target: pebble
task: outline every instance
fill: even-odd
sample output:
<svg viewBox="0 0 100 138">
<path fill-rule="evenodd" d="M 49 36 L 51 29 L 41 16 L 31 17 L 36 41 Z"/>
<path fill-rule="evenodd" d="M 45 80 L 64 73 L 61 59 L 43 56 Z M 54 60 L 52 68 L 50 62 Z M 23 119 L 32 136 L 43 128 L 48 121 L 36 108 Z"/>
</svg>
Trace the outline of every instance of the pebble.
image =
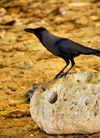
<svg viewBox="0 0 100 138">
<path fill-rule="evenodd" d="M 33 67 L 33 62 L 30 60 L 25 60 L 27 61 L 22 61 L 18 64 L 19 68 L 24 69 L 28 69 Z"/>
<path fill-rule="evenodd" d="M 17 57 L 24 56 L 24 52 L 19 52 L 15 54 L 14 53 L 14 57 Z"/>
<path fill-rule="evenodd" d="M 26 69 L 32 68 L 33 66 L 33 62 L 30 60 L 25 61 L 24 63 L 26 67 Z"/>
<path fill-rule="evenodd" d="M 89 17 L 92 21 L 96 21 L 100 19 L 100 17 L 98 16 L 93 15 Z"/>
<path fill-rule="evenodd" d="M 8 85 L 8 89 L 12 89 L 10 90 L 15 91 L 17 90 L 17 87 L 16 86 Z"/>
<path fill-rule="evenodd" d="M 25 66 L 23 61 L 18 64 L 19 68 L 24 69 L 25 69 Z"/>
<path fill-rule="evenodd" d="M 94 26 L 99 28 L 100 26 L 100 22 L 99 22 L 95 24 L 96 25 Z"/>
<path fill-rule="evenodd" d="M 29 137 L 30 138 L 34 137 L 34 134 L 30 134 Z"/>
</svg>

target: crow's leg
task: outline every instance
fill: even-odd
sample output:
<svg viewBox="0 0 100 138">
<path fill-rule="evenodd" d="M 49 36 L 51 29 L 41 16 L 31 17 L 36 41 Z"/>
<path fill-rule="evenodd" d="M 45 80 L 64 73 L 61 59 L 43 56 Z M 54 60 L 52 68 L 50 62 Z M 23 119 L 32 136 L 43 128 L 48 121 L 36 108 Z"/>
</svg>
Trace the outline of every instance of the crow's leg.
<svg viewBox="0 0 100 138">
<path fill-rule="evenodd" d="M 60 74 L 63 73 L 63 72 L 65 69 L 69 64 L 69 60 L 67 59 L 65 59 L 66 63 L 66 66 L 56 75 L 54 79 L 57 79 Z M 64 72 L 64 74 L 65 74 L 65 73 Z"/>
<path fill-rule="evenodd" d="M 71 58 L 71 63 L 72 65 L 67 72 L 61 75 L 61 77 L 65 76 L 65 78 L 68 73 L 69 75 L 69 72 L 73 67 L 75 64 L 74 60 L 72 59 Z"/>
</svg>

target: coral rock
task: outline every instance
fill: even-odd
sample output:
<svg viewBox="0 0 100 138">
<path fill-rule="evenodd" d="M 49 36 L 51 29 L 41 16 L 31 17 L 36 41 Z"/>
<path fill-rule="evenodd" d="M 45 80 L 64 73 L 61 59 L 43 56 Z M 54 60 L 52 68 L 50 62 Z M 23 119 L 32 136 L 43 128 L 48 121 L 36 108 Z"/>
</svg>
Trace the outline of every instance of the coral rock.
<svg viewBox="0 0 100 138">
<path fill-rule="evenodd" d="M 69 134 L 73 133 L 82 134 L 92 133 L 100 131 L 100 73 L 96 72 L 83 72 L 85 73 L 81 73 L 71 74 L 67 75 L 66 78 L 61 78 L 54 80 L 52 80 L 41 85 L 36 89 L 32 97 L 30 104 L 30 112 L 33 119 L 42 130 L 49 134 Z"/>
</svg>

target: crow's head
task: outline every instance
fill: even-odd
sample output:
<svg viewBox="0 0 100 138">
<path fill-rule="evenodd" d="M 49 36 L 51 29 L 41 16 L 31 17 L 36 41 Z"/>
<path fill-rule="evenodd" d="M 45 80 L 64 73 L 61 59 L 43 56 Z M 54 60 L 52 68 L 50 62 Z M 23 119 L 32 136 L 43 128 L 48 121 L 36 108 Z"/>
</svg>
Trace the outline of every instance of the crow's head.
<svg viewBox="0 0 100 138">
<path fill-rule="evenodd" d="M 35 34 L 39 39 L 42 37 L 44 31 L 48 31 L 44 28 L 42 27 L 38 28 L 34 28 L 36 29 L 28 28 L 24 30 L 24 31 Z"/>
</svg>

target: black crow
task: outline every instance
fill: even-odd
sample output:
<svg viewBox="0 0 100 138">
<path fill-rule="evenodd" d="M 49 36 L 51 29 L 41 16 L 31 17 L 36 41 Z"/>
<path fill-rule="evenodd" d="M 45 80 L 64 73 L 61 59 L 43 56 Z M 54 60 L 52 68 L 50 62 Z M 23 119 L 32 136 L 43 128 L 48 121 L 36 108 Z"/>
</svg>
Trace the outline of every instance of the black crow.
<svg viewBox="0 0 100 138">
<path fill-rule="evenodd" d="M 55 77 L 55 79 L 59 77 L 65 76 L 66 78 L 66 76 L 75 64 L 74 59 L 76 57 L 80 55 L 81 54 L 89 55 L 93 55 L 100 56 L 100 51 L 89 48 L 77 43 L 72 41 L 69 39 L 61 37 L 56 36 L 50 33 L 47 29 L 40 27 L 41 28 L 31 29 L 33 28 L 28 28 L 24 30 L 24 31 L 35 34 L 38 38 L 45 48 L 55 55 L 60 57 L 64 59 L 66 63 L 66 65 Z M 65 68 L 69 65 L 69 60 L 70 60 L 72 65 L 71 66 L 68 70 L 68 71 L 64 73 Z"/>
</svg>

